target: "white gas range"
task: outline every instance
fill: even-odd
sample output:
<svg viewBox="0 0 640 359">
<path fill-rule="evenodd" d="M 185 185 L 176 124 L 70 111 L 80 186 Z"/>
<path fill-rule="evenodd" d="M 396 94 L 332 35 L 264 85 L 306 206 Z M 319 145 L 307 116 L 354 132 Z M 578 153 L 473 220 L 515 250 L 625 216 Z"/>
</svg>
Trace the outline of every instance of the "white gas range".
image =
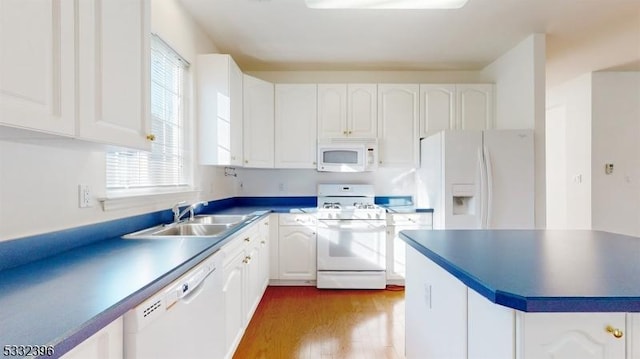
<svg viewBox="0 0 640 359">
<path fill-rule="evenodd" d="M 351 184 L 319 184 L 318 189 L 318 203 L 317 216 L 318 220 L 317 241 L 317 288 L 383 289 L 386 287 L 386 210 L 374 204 L 375 196 L 373 185 Z"/>
</svg>

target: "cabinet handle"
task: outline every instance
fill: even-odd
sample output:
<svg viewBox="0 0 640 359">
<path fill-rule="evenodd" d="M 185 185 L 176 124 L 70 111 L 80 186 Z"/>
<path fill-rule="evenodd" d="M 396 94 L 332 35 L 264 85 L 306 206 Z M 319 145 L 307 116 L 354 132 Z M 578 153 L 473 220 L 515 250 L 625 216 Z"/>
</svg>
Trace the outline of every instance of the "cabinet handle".
<svg viewBox="0 0 640 359">
<path fill-rule="evenodd" d="M 347 135 L 348 132 L 347 131 L 343 131 L 343 134 L 346 135 Z"/>
<path fill-rule="evenodd" d="M 246 161 L 244 162 L 248 164 L 250 162 L 248 160 L 244 160 Z"/>
<path fill-rule="evenodd" d="M 347 134 L 351 135 L 352 133 L 352 131 L 350 130 L 346 132 L 348 133 Z"/>
<path fill-rule="evenodd" d="M 249 237 L 245 237 L 247 238 L 244 238 L 245 243 L 246 242 L 250 242 L 250 238 Z"/>
<path fill-rule="evenodd" d="M 262 240 L 264 241 L 261 241 L 261 244 L 266 244 L 266 241 Z"/>
<path fill-rule="evenodd" d="M 612 334 L 615 338 L 619 338 L 618 339 L 623 337 L 623 333 L 620 329 L 614 328 L 610 325 L 609 324 L 606 328 L 606 330 L 607 332 Z"/>
<path fill-rule="evenodd" d="M 250 256 L 246 256 L 243 260 L 243 263 L 247 264 L 250 260 L 251 259 Z"/>
<path fill-rule="evenodd" d="M 151 141 L 155 141 L 156 137 L 154 134 L 148 134 L 146 137 L 147 140 Z"/>
</svg>

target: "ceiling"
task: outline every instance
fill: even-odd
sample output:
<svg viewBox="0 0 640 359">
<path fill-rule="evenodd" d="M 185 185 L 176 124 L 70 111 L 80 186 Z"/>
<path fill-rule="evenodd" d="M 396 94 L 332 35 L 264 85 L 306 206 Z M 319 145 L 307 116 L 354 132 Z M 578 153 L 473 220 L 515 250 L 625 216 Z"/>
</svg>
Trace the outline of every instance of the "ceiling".
<svg viewBox="0 0 640 359">
<path fill-rule="evenodd" d="M 244 71 L 315 70 L 480 70 L 532 33 L 547 33 L 547 41 L 567 41 L 593 31 L 599 27 L 640 12 L 640 0 L 470 0 L 464 8 L 456 10 L 327 10 L 306 8 L 303 0 L 180 0 L 186 9 L 206 31 L 221 52 L 230 54 Z"/>
</svg>

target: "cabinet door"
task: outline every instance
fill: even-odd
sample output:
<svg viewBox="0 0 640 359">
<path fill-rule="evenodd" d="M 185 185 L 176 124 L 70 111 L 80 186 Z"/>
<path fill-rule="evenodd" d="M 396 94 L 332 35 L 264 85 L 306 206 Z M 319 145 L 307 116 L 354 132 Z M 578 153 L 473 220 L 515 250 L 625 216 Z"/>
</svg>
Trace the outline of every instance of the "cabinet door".
<svg viewBox="0 0 640 359">
<path fill-rule="evenodd" d="M 88 358 L 101 359 L 116 359 L 123 358 L 123 340 L 124 336 L 123 329 L 123 319 L 120 317 L 84 341 L 61 357 L 64 359 L 84 359 Z"/>
<path fill-rule="evenodd" d="M 377 110 L 377 84 L 349 84 L 347 88 L 348 105 L 347 120 L 347 133 L 350 137 L 363 138 L 376 138 L 378 129 L 377 126 L 378 121 Z"/>
<path fill-rule="evenodd" d="M 275 168 L 316 168 L 317 128 L 316 122 L 317 114 L 316 106 L 317 102 L 315 84 L 275 84 Z"/>
<path fill-rule="evenodd" d="M 457 128 L 465 130 L 480 130 L 491 129 L 494 127 L 493 114 L 493 85 L 489 84 L 456 84 L 457 100 Z"/>
<path fill-rule="evenodd" d="M 246 271 L 247 285 L 246 291 L 245 312 L 244 314 L 245 318 L 244 322 L 249 323 L 257 307 L 262 296 L 262 277 L 261 272 L 262 266 L 261 262 L 262 260 L 261 255 L 262 257 L 261 247 L 259 238 L 254 238 L 252 245 L 248 250 L 244 259 Z"/>
<path fill-rule="evenodd" d="M 253 315 L 263 295 L 268 283 L 269 267 L 268 219 L 264 219 L 252 226 L 249 234 L 251 237 L 246 258 L 247 286 L 247 310 L 245 314 L 246 318 L 246 323 L 248 323 Z"/>
<path fill-rule="evenodd" d="M 242 73 L 229 55 L 223 54 L 207 54 L 197 56 L 197 73 L 199 136 L 199 159 L 201 164 L 212 165 L 242 165 Z"/>
<path fill-rule="evenodd" d="M 224 301 L 226 350 L 227 354 L 225 357 L 230 358 L 235 350 L 241 339 L 244 331 L 245 319 L 245 303 L 246 299 L 245 288 L 246 284 L 245 271 L 245 260 L 246 256 L 244 251 L 239 251 L 233 258 L 227 261 L 224 267 L 224 278 L 223 289 Z"/>
<path fill-rule="evenodd" d="M 456 86 L 453 84 L 428 84 L 426 85 L 420 85 L 420 133 L 419 137 L 423 138 L 431 135 L 439 131 L 456 128 L 456 116 L 455 112 L 456 106 Z"/>
<path fill-rule="evenodd" d="M 280 226 L 279 231 L 279 239 L 280 279 L 285 280 L 316 280 L 316 234 L 314 229 L 303 226 Z"/>
<path fill-rule="evenodd" d="M 244 75 L 243 80 L 243 128 L 243 147 L 244 167 L 261 168 L 274 168 L 274 88 L 273 84 L 251 76 Z"/>
<path fill-rule="evenodd" d="M 464 284 L 407 244 L 406 248 L 407 262 L 407 271 L 405 292 L 406 334 L 406 359 L 435 358 L 467 358 L 467 288 Z"/>
<path fill-rule="evenodd" d="M 71 136 L 75 134 L 75 42 L 74 27 L 75 21 L 74 0 L 48 1 L 1 0 L 0 5 L 0 111 L 0 124 L 15 127 Z"/>
<path fill-rule="evenodd" d="M 517 338 L 522 341 L 517 347 L 521 349 L 517 357 L 524 359 L 534 358 L 539 359 L 549 358 L 558 359 L 602 359 L 625 358 L 625 313 L 527 313 L 517 312 L 516 323 L 521 334 Z M 622 338 L 617 338 L 606 330 L 608 326 L 623 331 Z"/>
<path fill-rule="evenodd" d="M 231 115 L 230 143 L 231 153 L 230 164 L 234 166 L 243 166 L 243 73 L 230 56 L 229 58 L 230 105 Z"/>
<path fill-rule="evenodd" d="M 415 223 L 400 225 L 387 225 L 387 271 L 387 284 L 393 284 L 402 285 L 405 283 L 406 271 L 406 250 L 405 243 L 400 237 L 400 231 L 407 230 L 431 230 L 432 228 L 431 224 L 419 224 L 417 220 Z M 417 217 L 414 213 L 413 217 Z M 399 215 L 391 215 L 395 217 Z"/>
<path fill-rule="evenodd" d="M 626 313 L 627 329 L 627 359 L 640 359 L 640 313 Z"/>
<path fill-rule="evenodd" d="M 339 138 L 348 136 L 347 119 L 347 84 L 319 84 L 317 89 L 318 93 L 318 115 L 317 119 L 318 129 L 318 138 Z"/>
<path fill-rule="evenodd" d="M 79 89 L 78 94 L 79 108 L 78 137 L 91 141 L 144 150 L 150 150 L 150 143 L 146 138 L 149 133 L 149 87 L 150 0 L 135 1 L 127 0 L 104 1 L 100 0 L 78 1 L 78 59 Z"/>
<path fill-rule="evenodd" d="M 419 91 L 419 86 L 415 84 L 383 84 L 378 86 L 379 143 L 380 155 L 380 165 L 386 167 L 393 167 L 412 168 L 417 167 L 419 155 L 418 122 L 419 105 L 418 101 Z"/>
</svg>

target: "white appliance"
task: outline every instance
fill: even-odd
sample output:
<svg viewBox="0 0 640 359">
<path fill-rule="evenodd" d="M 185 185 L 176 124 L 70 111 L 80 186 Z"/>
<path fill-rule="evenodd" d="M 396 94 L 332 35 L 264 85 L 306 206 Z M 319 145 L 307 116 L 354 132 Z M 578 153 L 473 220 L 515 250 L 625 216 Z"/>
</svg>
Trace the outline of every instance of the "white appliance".
<svg viewBox="0 0 640 359">
<path fill-rule="evenodd" d="M 446 130 L 421 140 L 421 165 L 417 173 L 417 206 L 434 209 L 433 229 L 534 229 L 534 147 L 532 130 L 504 130 L 464 131 Z"/>
<path fill-rule="evenodd" d="M 193 358 L 205 358 L 218 359 L 224 357 L 225 348 L 223 307 L 222 253 L 218 252 L 207 258 L 191 270 L 147 300 L 124 315 L 124 359 Z"/>
<path fill-rule="evenodd" d="M 317 288 L 384 289 L 386 286 L 386 211 L 373 203 L 375 198 L 373 186 L 369 185 L 337 184 L 319 184 L 318 189 L 317 260 Z"/>
<path fill-rule="evenodd" d="M 330 139 L 328 140 L 322 140 L 318 143 L 317 154 L 317 170 L 329 172 L 356 172 L 373 171 L 377 169 L 378 159 L 377 139 Z"/>
</svg>

